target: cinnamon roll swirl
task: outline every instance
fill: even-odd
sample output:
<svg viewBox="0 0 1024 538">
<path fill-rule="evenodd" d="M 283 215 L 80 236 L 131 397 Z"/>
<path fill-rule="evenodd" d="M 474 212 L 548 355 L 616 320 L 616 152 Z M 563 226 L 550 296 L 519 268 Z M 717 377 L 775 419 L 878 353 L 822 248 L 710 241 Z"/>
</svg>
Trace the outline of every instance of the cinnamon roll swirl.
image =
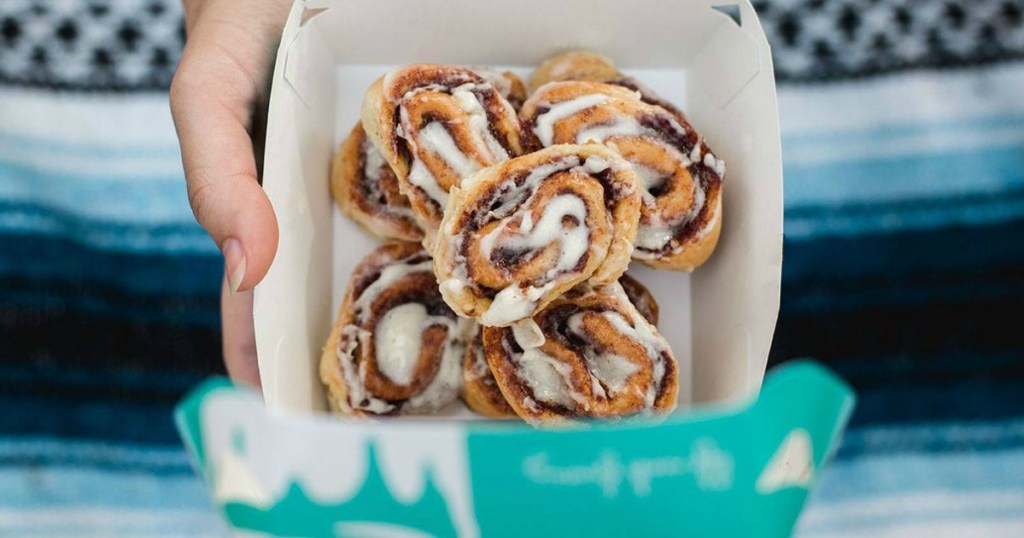
<svg viewBox="0 0 1024 538">
<path fill-rule="evenodd" d="M 530 148 L 569 143 L 599 142 L 613 149 L 631 163 L 641 180 L 643 205 L 633 258 L 658 269 L 692 270 L 706 261 L 717 245 L 721 224 L 721 193 L 725 167 L 692 126 L 661 107 L 645 103 L 631 90 L 597 81 L 548 82 L 527 100 L 521 112 L 526 140 Z"/>
<path fill-rule="evenodd" d="M 618 281 L 630 302 L 634 305 L 639 313 L 652 325 L 657 326 L 659 319 L 660 309 L 658 304 L 652 293 L 641 282 L 627 274 L 623 274 Z"/>
<path fill-rule="evenodd" d="M 480 171 L 453 188 L 433 255 L 443 298 L 458 313 L 490 326 L 506 326 L 530 317 L 554 299 L 580 282 L 609 283 L 620 277 L 628 264 L 639 216 L 639 179 L 628 162 L 601 145 L 556 145 Z"/>
<path fill-rule="evenodd" d="M 357 124 L 340 148 L 332 163 L 331 186 L 332 195 L 340 209 L 368 232 L 382 238 L 409 241 L 421 241 L 425 235 L 410 207 L 409 199 L 400 192 L 397 178 L 391 168 L 366 136 L 361 124 Z"/>
<path fill-rule="evenodd" d="M 440 409 L 458 397 L 461 381 L 461 363 L 464 355 L 469 321 L 458 318 L 444 302 L 439 294 L 429 255 L 416 243 L 391 243 L 379 247 L 362 261 L 353 273 L 337 319 L 321 359 L 320 375 L 327 388 L 331 409 L 350 415 L 384 415 L 425 413 Z"/>
<path fill-rule="evenodd" d="M 474 336 L 470 341 L 463 364 L 463 399 L 469 408 L 478 413 L 493 418 L 510 418 L 517 417 L 516 412 L 507 401 L 501 391 L 487 362 L 483 344 L 483 332 L 478 326 Z M 654 297 L 642 283 L 624 273 L 618 281 L 627 297 L 641 315 L 652 325 L 656 326 L 658 321 L 659 307 Z"/>
<path fill-rule="evenodd" d="M 649 414 L 666 414 L 675 408 L 678 391 L 678 365 L 665 339 L 633 306 L 618 283 L 599 287 L 581 286 L 560 297 L 532 318 L 543 338 L 522 335 L 524 331 L 498 327 L 485 327 L 483 338 L 486 357 L 497 383 L 508 403 L 520 417 L 534 424 L 589 418 L 613 418 Z"/>
<path fill-rule="evenodd" d="M 492 82 L 472 69 L 445 65 L 421 64 L 406 67 L 390 73 L 371 86 L 363 102 L 362 121 L 367 134 L 396 173 L 403 193 L 409 197 L 412 209 L 420 220 L 426 235 L 424 243 L 430 246 L 442 218 L 450 188 L 478 170 L 521 154 L 519 123 L 514 109 Z"/>
<path fill-rule="evenodd" d="M 510 71 L 499 71 L 495 69 L 484 67 L 472 67 L 471 69 L 492 84 L 499 94 L 509 102 L 516 111 L 520 110 L 527 96 L 527 90 L 525 84 L 517 75 Z"/>
<path fill-rule="evenodd" d="M 531 76 L 530 81 L 531 93 L 549 82 L 572 81 L 597 81 L 624 87 L 637 92 L 642 101 L 653 105 L 660 106 L 673 114 L 682 122 L 686 121 L 685 115 L 681 110 L 636 79 L 620 72 L 611 59 L 597 53 L 588 51 L 569 51 L 552 56 L 543 62 Z"/>
</svg>

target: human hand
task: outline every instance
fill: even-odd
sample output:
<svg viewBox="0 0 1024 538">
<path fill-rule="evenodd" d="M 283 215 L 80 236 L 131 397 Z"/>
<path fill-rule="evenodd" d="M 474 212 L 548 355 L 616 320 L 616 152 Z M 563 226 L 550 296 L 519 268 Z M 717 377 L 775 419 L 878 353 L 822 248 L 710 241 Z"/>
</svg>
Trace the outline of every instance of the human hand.
<svg viewBox="0 0 1024 538">
<path fill-rule="evenodd" d="M 187 42 L 170 90 L 171 109 L 180 143 L 190 203 L 196 218 L 222 250 L 225 263 L 225 275 L 221 298 L 223 351 L 226 368 L 232 379 L 259 385 L 252 315 L 252 288 L 266 275 L 275 254 L 278 240 L 277 221 L 270 202 L 259 183 L 252 134 L 254 127 L 253 114 L 265 97 L 274 51 L 291 4 L 291 0 L 184 0 Z"/>
</svg>

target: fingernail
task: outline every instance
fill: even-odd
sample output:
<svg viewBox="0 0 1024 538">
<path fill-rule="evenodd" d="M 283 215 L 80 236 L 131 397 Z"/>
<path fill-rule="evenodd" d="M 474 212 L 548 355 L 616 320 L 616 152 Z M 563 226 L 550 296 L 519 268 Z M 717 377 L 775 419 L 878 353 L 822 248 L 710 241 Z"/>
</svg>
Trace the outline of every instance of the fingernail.
<svg viewBox="0 0 1024 538">
<path fill-rule="evenodd" d="M 222 251 L 225 262 L 225 273 L 228 277 L 229 288 L 233 294 L 238 291 L 243 279 L 245 275 L 246 261 L 244 251 L 240 242 L 233 238 L 229 238 L 223 242 Z"/>
</svg>

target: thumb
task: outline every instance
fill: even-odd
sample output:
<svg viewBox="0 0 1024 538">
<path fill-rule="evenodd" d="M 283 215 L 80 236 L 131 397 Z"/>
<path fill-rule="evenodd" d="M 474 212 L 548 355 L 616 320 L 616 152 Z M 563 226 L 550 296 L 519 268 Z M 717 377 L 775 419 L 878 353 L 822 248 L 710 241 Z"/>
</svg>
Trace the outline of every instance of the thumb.
<svg viewBox="0 0 1024 538">
<path fill-rule="evenodd" d="M 258 181 L 253 147 L 250 135 L 251 111 L 260 93 L 266 58 L 261 47 L 248 47 L 252 57 L 242 57 L 230 51 L 240 49 L 232 46 L 230 34 L 223 31 L 205 31 L 199 24 L 187 47 L 171 87 L 171 108 L 180 143 L 190 202 L 196 218 L 219 246 L 225 258 L 225 271 L 229 287 L 234 292 L 251 289 L 265 276 L 276 252 L 278 240 L 277 221 L 271 204 Z"/>
</svg>

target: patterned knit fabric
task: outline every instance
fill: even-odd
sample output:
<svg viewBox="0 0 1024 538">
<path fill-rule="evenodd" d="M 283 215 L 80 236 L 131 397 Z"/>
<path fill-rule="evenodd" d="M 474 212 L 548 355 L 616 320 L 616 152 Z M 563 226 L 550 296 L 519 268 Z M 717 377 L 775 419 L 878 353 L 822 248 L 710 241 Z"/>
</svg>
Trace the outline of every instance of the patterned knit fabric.
<svg viewBox="0 0 1024 538">
<path fill-rule="evenodd" d="M 850 429 L 799 527 L 802 536 L 1024 536 L 1024 330 L 1020 329 L 1024 299 L 1024 0 L 772 0 L 754 2 L 771 41 L 779 85 L 785 169 L 786 233 L 782 308 L 771 363 L 810 355 L 836 370 L 857 388 L 861 399 Z M 0 536 L 222 536 L 226 535 L 184 456 L 169 411 L 183 392 L 208 375 L 222 373 L 217 309 L 222 263 L 216 247 L 193 221 L 165 95 L 184 40 L 177 0 L 0 0 Z"/>
</svg>

